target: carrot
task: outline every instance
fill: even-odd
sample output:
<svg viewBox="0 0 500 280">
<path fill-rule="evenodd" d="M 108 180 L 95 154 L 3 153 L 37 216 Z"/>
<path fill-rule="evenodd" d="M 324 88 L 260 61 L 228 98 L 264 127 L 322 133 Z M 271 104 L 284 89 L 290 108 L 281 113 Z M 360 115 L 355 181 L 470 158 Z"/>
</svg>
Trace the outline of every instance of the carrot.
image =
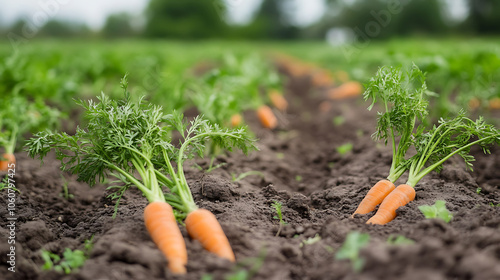
<svg viewBox="0 0 500 280">
<path fill-rule="evenodd" d="M 167 259 L 169 264 L 168 266 L 171 272 L 178 274 L 185 274 L 186 270 L 185 266 L 187 263 L 187 251 L 183 237 L 178 227 L 172 208 L 167 202 L 156 201 L 151 203 L 145 208 L 144 215 L 144 219 L 146 227 L 152 239 Z"/>
<path fill-rule="evenodd" d="M 239 114 L 236 114 L 232 115 L 230 120 L 232 128 L 233 127 L 239 127 L 241 125 L 242 121 L 242 116 Z"/>
<path fill-rule="evenodd" d="M 474 97 L 469 100 L 468 105 L 471 110 L 475 110 L 480 107 L 481 103 L 479 99 L 475 97 Z"/>
<path fill-rule="evenodd" d="M 492 110 L 496 110 L 500 109 L 500 97 L 496 97 L 489 100 L 489 109 Z"/>
<path fill-rule="evenodd" d="M 395 188 L 395 185 L 391 181 L 383 179 L 385 180 L 381 180 L 374 185 L 363 199 L 352 216 L 356 214 L 366 214 L 374 210 L 378 204 L 379 205 Z"/>
<path fill-rule="evenodd" d="M 328 87 L 333 85 L 333 80 L 330 73 L 328 71 L 322 70 L 321 71 L 314 73 L 312 77 L 312 82 L 315 87 Z"/>
<path fill-rule="evenodd" d="M 358 82 L 354 81 L 350 81 L 343 84 L 337 88 L 331 90 L 328 94 L 330 98 L 335 100 L 344 99 L 355 97 L 360 95 L 363 91 L 363 89 L 362 85 Z"/>
<path fill-rule="evenodd" d="M 211 212 L 205 209 L 198 209 L 189 213 L 185 221 L 186 228 L 190 236 L 194 239 L 199 241 L 205 249 L 221 257 L 229 260 L 233 262 L 235 261 L 235 257 L 228 240 L 216 218 Z"/>
<path fill-rule="evenodd" d="M 259 119 L 262 125 L 266 128 L 273 129 L 277 127 L 278 122 L 276 117 L 269 106 L 263 105 L 258 108 L 257 113 Z"/>
<path fill-rule="evenodd" d="M 9 167 L 9 165 L 17 163 L 16 162 L 16 160 L 14 154 L 10 153 L 4 153 L 3 155 L 2 153 L 2 158 L 6 160 L 0 160 L 0 171 L 8 171 Z"/>
<path fill-rule="evenodd" d="M 400 185 L 385 198 L 379 208 L 375 215 L 369 219 L 366 223 L 369 224 L 378 224 L 382 225 L 387 223 L 393 220 L 396 216 L 396 210 L 400 207 L 405 205 L 411 201 L 415 200 L 415 191 L 413 187 L 406 184 Z"/>
<path fill-rule="evenodd" d="M 280 92 L 276 90 L 271 90 L 269 94 L 269 97 L 273 105 L 279 110 L 283 112 L 288 108 L 288 102 Z"/>
</svg>

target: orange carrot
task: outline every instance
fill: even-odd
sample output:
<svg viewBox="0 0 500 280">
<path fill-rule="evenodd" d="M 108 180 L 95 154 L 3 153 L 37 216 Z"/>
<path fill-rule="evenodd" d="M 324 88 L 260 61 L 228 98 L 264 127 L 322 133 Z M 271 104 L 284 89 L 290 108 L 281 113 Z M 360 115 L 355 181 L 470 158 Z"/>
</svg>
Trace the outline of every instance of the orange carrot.
<svg viewBox="0 0 500 280">
<path fill-rule="evenodd" d="M 4 153 L 3 155 L 2 153 L 2 158 L 0 158 L 0 171 L 8 171 L 9 167 L 9 165 L 17 163 L 16 162 L 16 160 L 14 154 L 10 153 Z"/>
<path fill-rule="evenodd" d="M 273 129 L 277 127 L 278 122 L 276 117 L 269 106 L 263 105 L 258 108 L 257 113 L 259 119 L 262 125 L 266 128 Z"/>
<path fill-rule="evenodd" d="M 489 109 L 492 110 L 496 110 L 500 109 L 500 97 L 496 97 L 489 100 Z"/>
<path fill-rule="evenodd" d="M 288 108 L 288 102 L 280 92 L 276 90 L 271 90 L 269 94 L 269 97 L 273 105 L 279 110 L 283 112 Z"/>
<path fill-rule="evenodd" d="M 337 88 L 331 90 L 328 94 L 330 98 L 335 100 L 344 99 L 360 96 L 363 91 L 363 86 L 358 82 L 354 81 L 350 81 L 343 84 Z"/>
<path fill-rule="evenodd" d="M 232 115 L 230 120 L 232 128 L 233 127 L 237 127 L 241 125 L 242 121 L 242 116 L 239 114 L 236 114 Z"/>
<path fill-rule="evenodd" d="M 316 87 L 328 87 L 333 85 L 333 79 L 329 71 L 321 70 L 320 71 L 313 74 L 312 79 L 312 84 Z"/>
<path fill-rule="evenodd" d="M 146 227 L 152 239 L 167 259 L 169 264 L 168 266 L 171 272 L 178 274 L 185 274 L 186 270 L 185 266 L 187 263 L 187 252 L 184 240 L 176 222 L 172 207 L 166 202 L 157 201 L 151 203 L 145 208 L 144 215 L 144 219 Z"/>
<path fill-rule="evenodd" d="M 378 224 L 382 225 L 387 223 L 393 220 L 396 216 L 396 210 L 400 207 L 405 205 L 411 201 L 413 201 L 415 197 L 415 192 L 414 188 L 406 184 L 400 185 L 385 198 L 379 208 L 375 215 L 369 219 L 366 223 L 369 224 Z"/>
<path fill-rule="evenodd" d="M 229 260 L 233 262 L 235 261 L 235 257 L 229 242 L 214 214 L 205 209 L 198 209 L 189 213 L 185 221 L 186 228 L 190 236 L 194 239 L 199 241 L 205 249 L 221 257 Z"/>
<path fill-rule="evenodd" d="M 356 214 L 366 214 L 374 210 L 378 204 L 379 205 L 395 188 L 395 185 L 391 181 L 387 180 L 380 180 L 371 188 L 367 194 L 363 199 L 352 216 Z"/>
<path fill-rule="evenodd" d="M 468 105 L 471 110 L 475 110 L 480 107 L 481 103 L 479 99 L 475 97 L 474 97 L 469 100 Z"/>
</svg>

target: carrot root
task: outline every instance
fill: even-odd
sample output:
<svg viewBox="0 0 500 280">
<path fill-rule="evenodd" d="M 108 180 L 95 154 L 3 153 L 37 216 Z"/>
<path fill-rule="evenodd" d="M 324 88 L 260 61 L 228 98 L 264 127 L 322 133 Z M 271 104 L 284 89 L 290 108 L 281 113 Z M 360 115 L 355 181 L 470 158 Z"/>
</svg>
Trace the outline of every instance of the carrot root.
<svg viewBox="0 0 500 280">
<path fill-rule="evenodd" d="M 186 270 L 185 266 L 187 263 L 187 252 L 184 239 L 179 229 L 171 206 L 166 202 L 151 202 L 145 209 L 144 214 L 145 225 L 152 239 L 167 259 L 169 264 L 168 265 L 170 272 L 177 274 L 185 274 Z"/>
<path fill-rule="evenodd" d="M 395 189 L 395 185 L 391 181 L 383 179 L 376 183 L 369 191 L 363 199 L 352 216 L 356 214 L 366 214 L 372 212 L 376 207 L 378 205 Z"/>
<path fill-rule="evenodd" d="M 337 88 L 335 88 L 329 91 L 328 95 L 331 99 L 336 100 L 346 99 L 355 97 L 359 96 L 363 92 L 363 88 L 361 84 L 359 82 L 351 81 L 343 84 Z"/>
<path fill-rule="evenodd" d="M 274 107 L 283 112 L 287 110 L 288 106 L 288 102 L 287 101 L 281 93 L 275 90 L 273 90 L 269 93 L 269 97 Z"/>
<path fill-rule="evenodd" d="M 272 129 L 276 128 L 278 124 L 277 118 L 269 107 L 265 105 L 263 105 L 258 108 L 257 113 L 259 119 L 264 128 Z"/>
<path fill-rule="evenodd" d="M 230 120 L 232 128 L 233 127 L 239 127 L 241 125 L 242 121 L 242 116 L 239 114 L 236 114 L 232 115 Z"/>
<path fill-rule="evenodd" d="M 185 221 L 187 231 L 192 238 L 199 241 L 205 249 L 215 254 L 232 262 L 235 262 L 235 257 L 229 242 L 221 227 L 214 214 L 205 209 L 198 209 L 188 214 L 188 215 Z"/>
<path fill-rule="evenodd" d="M 414 188 L 405 184 L 400 185 L 385 198 L 379 208 L 376 214 L 372 217 L 365 223 L 370 224 L 377 224 L 382 225 L 387 223 L 393 220 L 396 216 L 396 210 L 400 207 L 405 205 L 414 200 L 416 194 Z"/>
<path fill-rule="evenodd" d="M 14 155 L 15 154 L 5 153 L 3 155 L 2 153 L 2 158 L 6 160 L 0 160 L 0 171 L 8 171 L 9 167 L 12 163 L 16 164 L 16 159 Z"/>
</svg>

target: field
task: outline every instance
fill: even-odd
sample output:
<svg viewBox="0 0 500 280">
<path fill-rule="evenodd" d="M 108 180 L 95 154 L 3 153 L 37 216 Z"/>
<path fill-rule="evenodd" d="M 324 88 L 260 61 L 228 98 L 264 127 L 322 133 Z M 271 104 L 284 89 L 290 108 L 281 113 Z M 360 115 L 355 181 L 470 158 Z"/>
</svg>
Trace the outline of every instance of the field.
<svg viewBox="0 0 500 280">
<path fill-rule="evenodd" d="M 136 101 L 142 94 L 153 103 L 163 106 L 167 114 L 176 108 L 191 120 L 201 113 L 224 126 L 232 112 L 241 113 L 258 149 L 245 155 L 239 151 L 226 151 L 185 161 L 184 172 L 196 205 L 214 213 L 229 241 L 236 257 L 234 264 L 205 250 L 199 242 L 190 238 L 185 226 L 179 223 L 189 258 L 186 275 L 174 275 L 167 268 L 167 261 L 150 237 L 144 225 L 144 210 L 149 201 L 133 186 L 124 193 L 113 219 L 116 200 L 111 199 L 110 179 L 99 182 L 91 188 L 68 171 L 64 171 L 52 150 L 43 161 L 28 157 L 20 136 L 15 154 L 16 220 L 16 273 L 1 273 L 8 279 L 367 279 L 500 279 L 500 148 L 494 144 L 486 156 L 479 147 L 473 147 L 470 153 L 475 156 L 474 171 L 470 173 L 461 157 L 454 156 L 444 163 L 442 170 L 425 176 L 415 187 L 416 199 L 398 209 L 396 219 L 385 225 L 365 224 L 372 214 L 351 216 L 372 185 L 387 176 L 392 160 L 392 147 L 371 138 L 377 127 L 377 112 L 383 109 L 378 103 L 373 110 L 366 110 L 370 103 L 359 95 L 348 98 L 330 98 L 330 92 L 349 79 L 367 84 L 380 67 L 386 65 L 411 65 L 412 61 L 427 73 L 427 86 L 437 96 L 429 95 L 429 122 L 436 124 L 440 117 L 455 116 L 461 107 L 474 119 L 479 115 L 499 127 L 500 109 L 490 105 L 500 96 L 497 79 L 500 75 L 500 52 L 497 39 L 419 39 L 369 43 L 362 47 L 335 48 L 319 43 L 169 42 L 162 41 L 73 42 L 29 42 L 13 57 L 9 44 L 0 45 L 0 88 L 2 97 L 15 92 L 33 102 L 39 99 L 60 112 L 53 128 L 74 135 L 77 125 L 85 126 L 89 121 L 81 118 L 84 109 L 75 105 L 73 99 L 95 99 L 101 91 L 118 100 L 123 95 L 119 80 L 128 72 L 128 90 Z M 238 60 L 254 55 L 269 63 L 281 76 L 279 85 L 268 83 L 280 89 L 289 105 L 285 112 L 274 109 L 279 123 L 275 129 L 264 128 L 255 113 L 256 104 L 266 98 L 248 99 L 252 106 L 245 107 L 236 101 L 252 93 L 250 88 L 235 89 L 235 105 L 207 105 L 208 101 L 188 90 L 175 95 L 177 81 L 186 79 L 198 85 L 206 73 L 223 65 L 228 53 Z M 83 265 L 69 274 L 41 268 L 46 264 L 42 250 L 62 256 L 66 248 L 83 250 L 85 241 L 92 238 L 93 247 Z M 426 219 L 418 206 L 435 204 L 436 200 L 444 200 L 453 217 L 450 223 L 440 219 Z M 350 259 L 340 259 L 338 252 L 346 249 L 346 239 L 354 233 L 369 234 L 369 242 L 354 241 L 349 251 Z M 0 245 L 0 268 L 7 270 L 10 247 L 5 240 Z M 334 74 L 331 83 L 319 84 L 313 78 L 319 70 Z M 27 140 L 44 125 L 36 124 L 23 135 Z M 276 201 L 282 204 L 282 225 L 273 205 Z M 7 189 L 2 189 L 2 205 L 8 205 Z M 7 207 L 1 207 L 0 216 L 9 217 Z M 287 65 L 290 58 L 304 69 Z M 9 236 L 7 228 L 2 226 L 1 236 Z M 404 183 L 409 175 L 405 173 L 397 182 Z M 181 136 L 174 134 L 175 144 Z M 417 152 L 409 149 L 409 157 Z M 262 85 L 255 85 L 258 93 Z"/>
</svg>

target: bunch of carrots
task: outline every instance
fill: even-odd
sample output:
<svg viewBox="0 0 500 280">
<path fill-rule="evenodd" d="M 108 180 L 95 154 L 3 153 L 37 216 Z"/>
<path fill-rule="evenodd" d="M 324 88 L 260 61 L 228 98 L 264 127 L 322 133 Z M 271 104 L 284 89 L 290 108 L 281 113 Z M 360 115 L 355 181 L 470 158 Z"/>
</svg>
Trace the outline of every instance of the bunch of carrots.
<svg viewBox="0 0 500 280">
<path fill-rule="evenodd" d="M 391 141 L 393 157 L 388 177 L 375 184 L 369 191 L 353 214 L 367 214 L 373 211 L 380 204 L 376 214 L 366 222 L 370 224 L 385 224 L 393 220 L 396 216 L 396 210 L 414 200 L 416 195 L 414 188 L 423 177 L 433 171 L 440 171 L 444 162 L 455 154 L 462 157 L 468 168 L 472 171 L 473 156 L 469 154 L 471 145 L 479 145 L 485 153 L 489 153 L 489 147 L 494 144 L 500 144 L 500 131 L 480 118 L 474 121 L 466 117 L 463 109 L 454 119 L 441 119 L 437 125 L 426 128 L 428 112 L 427 89 L 424 75 L 415 64 L 408 70 L 404 72 L 401 68 L 387 67 L 380 68 L 375 77 L 371 79 L 364 94 L 365 100 L 372 99 L 371 110 L 378 101 L 383 112 L 378 112 L 377 129 L 373 136 L 377 139 L 382 139 L 386 142 Z M 395 183 L 407 170 L 409 175 L 406 183 L 395 187 Z M 415 148 L 416 154 L 410 158 L 406 158 L 406 153 L 411 146 Z"/>
<path fill-rule="evenodd" d="M 135 186 L 141 191 L 149 202 L 144 211 L 144 221 L 151 238 L 166 257 L 170 271 L 177 274 L 186 273 L 187 253 L 184 240 L 176 221 L 183 221 L 190 236 L 201 243 L 205 249 L 234 263 L 235 257 L 229 242 L 216 218 L 210 211 L 198 208 L 194 201 L 183 171 L 183 165 L 186 160 L 205 153 L 205 142 L 217 143 L 221 148 L 229 150 L 235 147 L 246 153 L 255 149 L 254 139 L 250 138 L 244 127 L 233 130 L 224 129 L 199 116 L 188 124 L 181 113 L 164 114 L 162 107 L 149 104 L 142 100 L 132 102 L 127 87 L 125 77 L 122 83 L 126 97 L 121 100 L 112 100 L 102 93 L 97 104 L 91 100 L 77 102 L 84 110 L 84 115 L 89 124 L 84 128 L 78 128 L 75 136 L 64 133 L 40 132 L 27 142 L 30 157 L 38 157 L 42 160 L 51 149 L 56 151 L 57 159 L 61 161 L 61 169 L 78 175 L 78 181 L 83 181 L 92 186 L 110 176 L 115 177 L 120 184 L 109 188 L 117 190 L 112 196 L 118 199 L 115 208 L 116 213 L 120 199 L 128 188 Z M 180 144 L 176 145 L 172 143 L 172 131 L 177 131 L 181 136 Z"/>
</svg>

